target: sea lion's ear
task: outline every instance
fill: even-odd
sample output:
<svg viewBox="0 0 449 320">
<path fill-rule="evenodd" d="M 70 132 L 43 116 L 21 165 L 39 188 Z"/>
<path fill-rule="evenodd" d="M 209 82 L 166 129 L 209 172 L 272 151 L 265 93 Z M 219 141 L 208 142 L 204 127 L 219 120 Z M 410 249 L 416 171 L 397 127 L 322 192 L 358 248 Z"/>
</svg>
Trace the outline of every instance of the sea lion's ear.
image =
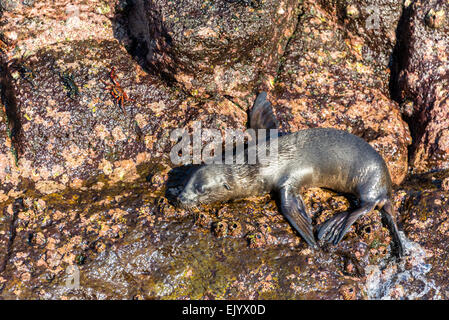
<svg viewBox="0 0 449 320">
<path fill-rule="evenodd" d="M 230 186 L 226 183 L 223 183 L 223 185 L 227 190 L 231 190 Z"/>
<path fill-rule="evenodd" d="M 279 126 L 278 122 L 273 112 L 271 104 L 267 99 L 267 92 L 261 92 L 256 99 L 250 114 L 250 128 L 257 130 L 258 129 L 277 129 Z"/>
</svg>

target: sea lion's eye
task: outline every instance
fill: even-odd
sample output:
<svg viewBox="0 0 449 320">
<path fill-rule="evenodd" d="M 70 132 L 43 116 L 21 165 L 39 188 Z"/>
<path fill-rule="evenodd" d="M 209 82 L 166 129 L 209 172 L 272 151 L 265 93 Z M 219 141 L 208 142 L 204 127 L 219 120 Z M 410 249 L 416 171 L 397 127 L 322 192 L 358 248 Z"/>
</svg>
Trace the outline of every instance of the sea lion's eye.
<svg viewBox="0 0 449 320">
<path fill-rule="evenodd" d="M 205 190 L 203 185 L 201 184 L 196 184 L 195 187 L 195 189 L 198 194 L 202 194 L 205 193 Z"/>
<path fill-rule="evenodd" d="M 230 190 L 231 189 L 229 185 L 225 183 L 222 185 L 228 190 Z"/>
</svg>

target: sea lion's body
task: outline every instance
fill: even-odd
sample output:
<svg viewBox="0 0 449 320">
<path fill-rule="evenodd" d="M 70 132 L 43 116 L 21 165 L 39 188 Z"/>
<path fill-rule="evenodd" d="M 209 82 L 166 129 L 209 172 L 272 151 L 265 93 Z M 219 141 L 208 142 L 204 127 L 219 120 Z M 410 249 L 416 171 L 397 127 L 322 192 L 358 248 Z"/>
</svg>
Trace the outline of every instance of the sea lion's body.
<svg viewBox="0 0 449 320">
<path fill-rule="evenodd" d="M 353 194 L 367 200 L 374 200 L 380 197 L 388 197 L 391 193 L 391 182 L 387 167 L 383 159 L 370 145 L 360 138 L 344 131 L 330 128 L 313 128 L 285 135 L 278 138 L 278 157 L 273 157 L 269 164 L 257 164 L 257 179 L 263 181 L 266 187 L 264 191 L 279 190 L 285 182 L 291 183 L 293 178 L 296 182 L 298 187 L 325 187 L 336 191 Z"/>
<path fill-rule="evenodd" d="M 391 231 L 400 256 L 402 252 L 402 246 L 393 216 L 393 208 L 391 204 L 391 181 L 388 169 L 382 157 L 364 140 L 347 132 L 330 128 L 314 128 L 283 135 L 269 143 L 277 142 L 278 146 L 277 156 L 268 157 L 268 162 L 238 165 L 212 164 L 203 166 L 192 176 L 179 197 L 180 203 L 185 206 L 229 200 L 263 194 L 273 191 L 278 192 L 281 202 L 281 210 L 293 226 L 311 246 L 316 247 L 311 221 L 299 192 L 301 188 L 314 187 L 324 187 L 340 192 L 353 194 L 360 199 L 360 208 L 352 212 L 339 213 L 322 225 L 318 233 L 318 238 L 338 243 L 357 219 L 377 207 L 381 210 Z M 251 119 L 251 123 L 261 122 Z M 256 99 L 255 109 L 258 103 Z"/>
</svg>

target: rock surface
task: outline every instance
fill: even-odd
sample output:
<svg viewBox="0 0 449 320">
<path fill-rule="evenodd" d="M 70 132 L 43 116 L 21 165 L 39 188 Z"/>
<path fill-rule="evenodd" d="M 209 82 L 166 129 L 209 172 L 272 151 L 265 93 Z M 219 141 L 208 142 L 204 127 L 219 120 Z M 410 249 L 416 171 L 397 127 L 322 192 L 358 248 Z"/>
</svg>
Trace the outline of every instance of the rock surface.
<svg viewBox="0 0 449 320">
<path fill-rule="evenodd" d="M 398 31 L 403 35 L 398 44 L 398 49 L 396 61 L 396 74 L 397 80 L 395 90 L 397 100 L 401 102 L 403 115 L 410 125 L 413 138 L 413 144 L 411 158 L 411 164 L 416 172 L 423 172 L 434 169 L 448 168 L 449 164 L 449 102 L 448 98 L 449 78 L 449 66 L 448 62 L 449 50 L 449 29 L 448 24 L 449 4 L 445 1 L 411 1 L 404 12 L 403 20 Z"/>
<path fill-rule="evenodd" d="M 298 29 L 291 41 L 283 61 L 273 95 L 276 105 L 275 109 L 284 131 L 295 131 L 311 127 L 333 127 L 348 131 L 363 138 L 371 144 L 386 160 L 394 183 L 398 184 L 404 179 L 407 172 L 407 148 L 411 141 L 407 125 L 402 119 L 398 105 L 385 96 L 380 89 L 382 81 L 369 63 L 362 56 L 363 41 L 353 37 L 339 26 L 334 18 L 314 3 L 304 5 L 304 13 L 301 17 Z"/>
<path fill-rule="evenodd" d="M 449 171 L 445 170 L 437 173 L 410 176 L 404 184 L 397 192 L 397 199 L 401 201 L 399 212 L 404 232 L 413 243 L 415 254 L 406 259 L 401 276 L 394 279 L 395 284 L 391 286 L 392 293 L 403 293 L 413 299 L 449 299 L 447 272 L 449 260 L 447 256 L 448 252 L 449 228 L 448 216 L 449 212 L 449 192 L 441 187 L 449 178 Z"/>
<path fill-rule="evenodd" d="M 144 52 L 145 59 L 150 70 L 156 70 L 165 77 L 171 80 L 175 80 L 193 95 L 229 95 L 241 104 L 251 105 L 254 91 L 259 82 L 268 82 L 275 77 L 284 48 L 296 25 L 298 14 L 298 0 L 272 0 L 258 1 L 258 6 L 248 6 L 241 2 L 190 0 L 179 1 L 161 0 L 143 1 L 134 1 L 130 11 L 130 33 L 137 40 L 139 49 Z"/>
<path fill-rule="evenodd" d="M 396 43 L 396 29 L 402 13 L 402 1 L 390 0 L 359 0 L 357 1 L 345 0 L 332 1 L 326 0 L 317 1 L 322 4 L 323 8 L 339 19 L 338 23 L 346 30 L 358 37 L 363 38 L 363 43 L 360 49 L 360 53 L 367 62 L 372 65 L 376 71 L 376 75 L 382 77 L 383 84 L 382 89 L 384 93 L 388 94 L 388 82 L 390 75 L 389 69 L 391 64 L 393 49 Z"/>
<path fill-rule="evenodd" d="M 65 299 L 69 298 L 110 299 L 146 299 L 150 298 L 179 299 L 221 299 L 225 298 L 258 299 L 288 298 L 301 299 L 346 299 L 367 298 L 364 283 L 364 266 L 389 257 L 389 242 L 388 231 L 382 227 L 378 212 L 366 217 L 339 247 L 325 247 L 324 251 L 312 252 L 298 237 L 278 211 L 274 202 L 267 197 L 250 202 L 244 201 L 226 205 L 217 211 L 215 207 L 206 207 L 194 213 L 176 209 L 150 193 L 158 189 L 146 182 L 139 191 L 95 201 L 80 198 L 73 207 L 58 207 L 42 200 L 24 199 L 24 206 L 16 215 L 17 230 L 12 244 L 8 247 L 11 254 L 0 281 L 3 298 L 28 298 Z M 345 198 L 315 189 L 306 193 L 307 205 L 318 221 L 323 221 L 336 210 L 344 210 L 349 205 Z M 70 275 L 66 267 L 72 264 L 76 265 L 80 275 L 79 289 L 67 286 Z M 216 229 L 225 226 L 221 233 Z"/>
<path fill-rule="evenodd" d="M 14 144 L 18 160 L 16 166 L 14 156 L 10 151 L 1 155 L 2 195 L 6 201 L 9 192 L 14 195 L 21 190 L 35 191 L 42 196 L 56 194 L 60 197 L 71 190 L 90 192 L 99 192 L 127 184 L 131 185 L 143 180 L 149 175 L 160 170 L 160 164 L 169 162 L 169 152 L 174 143 L 170 139 L 170 130 L 187 125 L 195 120 L 203 122 L 204 126 L 216 128 L 225 124 L 243 128 L 247 115 L 227 100 L 199 101 L 187 97 L 174 88 L 169 88 L 160 80 L 144 72 L 115 41 L 72 42 L 49 46 L 24 59 L 14 62 L 9 70 L 12 76 L 12 88 L 17 106 L 17 120 L 21 128 L 15 133 Z M 119 102 L 111 93 L 111 86 L 115 87 L 111 75 L 129 98 Z M 217 104 L 227 109 L 218 117 L 211 117 Z M 26 74 L 23 69 L 29 70 Z"/>
<path fill-rule="evenodd" d="M 0 278 L 3 298 L 88 299 L 230 299 L 348 299 L 391 298 L 395 299 L 426 298 L 446 298 L 446 220 L 448 193 L 439 190 L 441 182 L 449 177 L 449 172 L 434 175 L 412 176 L 394 193 L 394 203 L 400 215 L 400 222 L 410 240 L 406 240 L 407 256 L 399 263 L 390 257 L 390 234 L 381 222 L 380 214 L 376 211 L 360 220 L 338 247 L 324 245 L 321 251 L 311 251 L 284 219 L 270 197 L 246 200 L 224 205 L 219 209 L 215 206 L 201 208 L 192 212 L 176 209 L 157 195 L 159 188 L 146 181 L 139 191 L 101 199 L 78 198 L 75 206 L 59 207 L 38 199 L 23 199 L 24 206 L 9 205 L 8 213 L 15 213 L 16 233 L 9 247 L 10 257 Z M 318 189 L 310 189 L 304 195 L 306 205 L 317 225 L 333 214 L 348 209 L 349 203 L 344 197 Z M 73 264 L 79 269 L 80 280 L 78 288 L 69 287 L 71 277 L 66 267 Z"/>
<path fill-rule="evenodd" d="M 421 175 L 408 175 L 404 183 L 395 189 L 393 198 L 408 255 L 399 262 L 391 256 L 391 238 L 376 210 L 360 219 L 337 247 L 321 243 L 321 250 L 312 251 L 285 220 L 271 196 L 185 210 L 174 207 L 172 201 L 194 167 L 174 167 L 168 153 L 175 142 L 170 140 L 170 132 L 177 127 L 192 131 L 199 120 L 204 128 L 246 128 L 247 112 L 259 90 L 267 89 L 284 132 L 319 126 L 331 126 L 350 131 L 369 141 L 385 158 L 396 184 L 402 182 L 407 172 L 407 150 L 410 140 L 407 124 L 402 120 L 398 104 L 389 98 L 387 59 L 395 40 L 392 33 L 401 10 L 400 2 L 380 1 L 377 8 L 386 15 L 376 33 L 363 27 L 371 2 L 313 1 L 132 1 L 143 8 L 141 17 L 128 21 L 138 13 L 121 1 L 1 1 L 0 64 L 0 295 L 1 299 L 232 299 L 447 299 L 447 218 L 449 175 L 447 171 Z M 336 213 L 351 209 L 356 203 L 338 194 L 317 188 L 304 191 L 304 200 L 315 227 Z M 419 79 L 408 92 L 409 78 L 401 78 L 400 87 L 423 106 L 425 95 L 440 97 L 446 77 L 437 78 L 432 67 L 427 72 L 422 64 L 409 70 L 407 63 L 396 68 L 415 72 Z M 424 23 L 436 33 L 429 43 L 445 43 L 440 10 L 418 1 L 403 14 L 400 26 L 419 27 L 414 15 L 424 16 Z M 400 37 L 411 51 L 402 50 L 399 62 L 418 61 L 413 50 L 421 51 L 422 40 L 410 43 Z M 444 58 L 444 51 L 425 56 L 423 61 L 445 71 L 443 63 L 428 57 Z M 444 100 L 438 98 L 431 112 L 440 116 Z M 148 8 L 162 6 L 157 16 L 148 16 Z M 163 37 L 149 41 L 154 34 L 171 35 L 172 43 Z M 194 22 L 188 14 L 199 14 L 204 20 Z M 124 92 L 123 105 L 114 97 Z M 176 14 L 169 14 L 167 8 L 180 8 Z M 429 128 L 416 121 L 414 129 Z M 6 9 L 4 3 L 17 3 Z"/>
</svg>

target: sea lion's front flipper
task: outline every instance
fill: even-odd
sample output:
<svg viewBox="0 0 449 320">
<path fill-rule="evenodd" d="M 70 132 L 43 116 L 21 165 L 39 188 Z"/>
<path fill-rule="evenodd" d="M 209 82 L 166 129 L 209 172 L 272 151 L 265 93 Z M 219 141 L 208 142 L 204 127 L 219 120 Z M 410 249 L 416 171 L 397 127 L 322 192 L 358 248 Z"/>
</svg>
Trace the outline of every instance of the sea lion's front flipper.
<svg viewBox="0 0 449 320">
<path fill-rule="evenodd" d="M 250 115 L 250 128 L 257 130 L 258 129 L 277 129 L 279 126 L 278 121 L 275 116 L 270 102 L 267 99 L 267 92 L 261 92 L 257 97 L 255 101 L 252 109 Z"/>
<path fill-rule="evenodd" d="M 304 204 L 300 196 L 296 196 L 288 187 L 284 187 L 280 189 L 281 210 L 283 214 L 294 228 L 296 229 L 308 244 L 312 247 L 316 249 L 318 248 L 317 244 L 314 238 L 313 229 L 311 222 L 311 219 L 306 212 Z"/>
</svg>

